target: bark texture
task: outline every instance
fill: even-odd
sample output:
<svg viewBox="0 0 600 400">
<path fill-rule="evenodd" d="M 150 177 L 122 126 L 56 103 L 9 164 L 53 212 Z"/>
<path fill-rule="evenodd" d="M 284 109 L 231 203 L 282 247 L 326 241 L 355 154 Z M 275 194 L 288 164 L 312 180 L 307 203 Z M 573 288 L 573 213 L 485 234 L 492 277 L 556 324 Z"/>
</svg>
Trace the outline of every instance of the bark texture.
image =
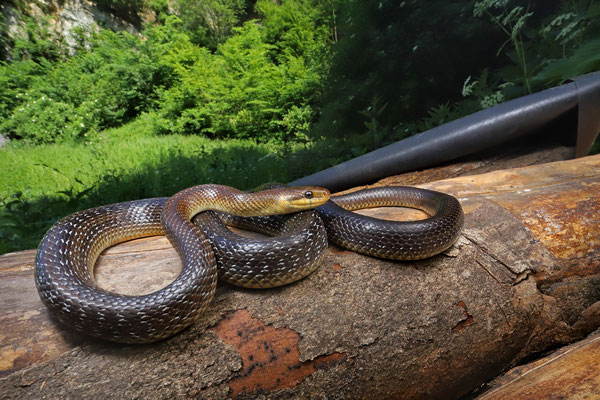
<svg viewBox="0 0 600 400">
<path fill-rule="evenodd" d="M 229 398 L 456 398 L 472 392 L 528 356 L 583 338 L 600 326 L 600 197 L 600 156 L 578 159 L 440 180 L 422 186 L 454 194 L 467 212 L 463 234 L 456 245 L 443 254 L 418 262 L 395 262 L 380 260 L 330 247 L 320 268 L 306 279 L 282 288 L 267 290 L 245 290 L 221 284 L 211 307 L 200 321 L 174 337 L 152 345 L 138 346 L 115 345 L 69 334 L 49 316 L 36 294 L 32 271 L 34 250 L 0 256 L 0 369 L 5 376 L 0 381 L 0 398 L 161 398 L 170 397 Z M 180 267 L 179 260 L 164 238 L 147 238 L 120 245 L 106 251 L 99 262 L 96 277 L 102 287 L 123 293 L 136 294 L 152 291 L 173 279 Z M 418 218 L 423 215 L 396 208 L 365 210 L 365 214 L 393 219 Z M 386 179 L 381 184 L 399 184 L 402 177 Z"/>
</svg>

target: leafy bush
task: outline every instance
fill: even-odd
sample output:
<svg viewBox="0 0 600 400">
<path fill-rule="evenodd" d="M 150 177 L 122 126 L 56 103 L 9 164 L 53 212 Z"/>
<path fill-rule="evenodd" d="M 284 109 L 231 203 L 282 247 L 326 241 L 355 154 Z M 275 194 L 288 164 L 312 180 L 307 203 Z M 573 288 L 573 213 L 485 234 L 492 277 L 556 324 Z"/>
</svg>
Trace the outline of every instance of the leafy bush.
<svg viewBox="0 0 600 400">
<path fill-rule="evenodd" d="M 13 138 L 42 143 L 71 140 L 126 123 L 146 111 L 154 109 L 159 113 L 153 130 L 162 133 L 198 134 L 213 138 L 220 137 L 255 138 L 262 141 L 304 139 L 316 114 L 313 108 L 326 71 L 323 57 L 327 55 L 328 31 L 318 24 L 319 8 L 313 9 L 313 0 L 290 0 L 279 5 L 262 0 L 259 5 L 262 20 L 245 22 L 242 26 L 230 28 L 214 42 L 216 49 L 197 46 L 191 36 L 189 22 L 174 16 L 165 16 L 164 23 L 149 27 L 144 31 L 145 41 L 133 35 L 102 30 L 98 33 L 78 32 L 80 42 L 75 55 L 62 63 L 44 64 L 39 75 L 34 67 L 29 67 L 30 73 L 16 73 L 10 65 L 0 66 L 0 82 L 3 78 L 9 85 L 7 92 L 0 95 L 8 100 L 0 110 L 4 119 L 0 124 L 0 133 Z M 242 0 L 220 1 L 211 2 L 183 1 L 177 3 L 189 13 L 196 7 L 203 7 L 215 14 L 222 7 L 235 15 L 246 5 Z M 158 10 L 165 6 L 155 1 Z"/>
<path fill-rule="evenodd" d="M 246 7 L 245 0 L 175 0 L 175 7 L 177 10 L 177 14 L 182 21 L 182 25 L 188 34 L 192 42 L 198 45 L 207 47 L 213 50 L 228 37 L 233 27 L 238 23 L 240 15 Z"/>
<path fill-rule="evenodd" d="M 170 13 L 169 8 L 169 0 L 148 0 L 148 7 L 154 12 L 156 20 L 159 24 L 163 24 Z"/>
<path fill-rule="evenodd" d="M 17 105 L 22 104 L 24 100 L 23 93 L 26 92 L 37 78 L 47 73 L 47 65 L 44 66 L 31 60 L 26 60 L 22 61 L 16 61 L 9 64 L 4 63 L 0 65 L 0 125 L 4 119 L 9 117 Z"/>
<path fill-rule="evenodd" d="M 43 95 L 28 101 L 16 110 L 10 119 L 1 125 L 4 130 L 10 132 L 12 137 L 16 137 L 32 141 L 38 143 L 50 143 L 57 140 L 64 141 L 72 140 L 81 136 L 85 132 L 86 122 L 82 116 L 78 115 L 75 109 L 72 105 L 51 99 Z M 27 93 L 24 97 L 29 97 Z"/>
<path fill-rule="evenodd" d="M 159 131 L 170 133 L 201 134 L 210 137 L 254 138 L 265 141 L 275 139 L 288 140 L 305 134 L 313 117 L 311 103 L 314 93 L 321 83 L 321 76 L 304 57 L 289 55 L 273 62 L 272 55 L 276 48 L 265 41 L 265 29 L 252 20 L 237 28 L 233 28 L 233 35 L 219 47 L 217 53 L 213 54 L 207 49 L 194 47 L 188 36 L 179 33 L 177 40 L 165 45 L 161 62 L 170 66 L 177 75 L 178 84 L 162 92 L 160 113 L 162 118 Z M 165 29 L 173 28 L 173 23 L 167 23 Z"/>
<path fill-rule="evenodd" d="M 570 78 L 600 69 L 600 41 L 598 37 L 600 30 L 600 5 L 593 2 L 554 2 L 526 10 L 516 1 L 500 0 L 484 0 L 476 2 L 473 13 L 476 17 L 490 19 L 507 37 L 506 43 L 512 44 L 508 50 L 503 44 L 497 50 L 498 54 L 505 52 L 509 62 L 493 73 L 493 78 L 488 79 L 487 74 L 478 80 L 471 81 L 467 85 L 473 85 L 479 90 L 463 94 L 477 98 L 481 107 L 494 105 L 501 101 L 557 85 Z"/>
<path fill-rule="evenodd" d="M 81 49 L 77 55 L 62 63 L 52 64 L 38 64 L 26 61 L 0 66 L 0 82 L 6 82 L 0 97 L 7 100 L 0 109 L 4 120 L 0 122 L 0 133 L 12 138 L 23 139 L 33 142 L 45 142 L 69 140 L 110 127 L 121 125 L 153 106 L 157 98 L 157 89 L 167 83 L 169 72 L 156 62 L 156 58 L 145 43 L 138 37 L 125 33 L 114 33 L 105 29 L 91 38 L 89 50 Z"/>
<path fill-rule="evenodd" d="M 324 2 L 312 0 L 296 1 L 287 1 L 279 3 L 268 0 L 257 0 L 256 9 L 261 17 L 260 25 L 264 28 L 263 35 L 263 40 L 273 46 L 270 53 L 273 59 L 279 62 L 285 62 L 288 57 L 306 59 L 310 65 L 322 65 L 327 61 L 329 48 L 331 42 L 328 15 L 335 6 L 335 2 Z"/>
<path fill-rule="evenodd" d="M 52 61 L 53 62 L 60 61 L 63 57 L 64 52 L 62 39 L 52 28 L 50 17 L 46 16 L 38 18 L 23 16 L 24 28 L 23 34 L 17 34 L 12 43 L 11 60 L 32 60 L 38 62 Z"/>
</svg>

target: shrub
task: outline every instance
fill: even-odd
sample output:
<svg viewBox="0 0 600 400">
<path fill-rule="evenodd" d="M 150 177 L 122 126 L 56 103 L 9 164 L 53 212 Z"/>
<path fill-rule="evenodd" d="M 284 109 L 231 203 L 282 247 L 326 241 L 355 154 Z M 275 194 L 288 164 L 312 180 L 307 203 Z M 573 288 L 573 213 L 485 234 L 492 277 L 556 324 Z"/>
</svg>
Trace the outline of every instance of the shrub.
<svg viewBox="0 0 600 400">
<path fill-rule="evenodd" d="M 153 106 L 157 98 L 157 90 L 168 81 L 169 71 L 156 62 L 156 58 L 146 44 L 139 38 L 133 35 L 102 30 L 91 38 L 89 50 L 81 49 L 79 53 L 65 62 L 51 65 L 24 61 L 0 66 L 0 83 L 6 83 L 0 97 L 7 100 L 0 109 L 4 121 L 0 121 L 0 133 L 13 138 L 21 138 L 33 142 L 65 141 L 102 129 L 118 126 L 132 119 Z"/>
<path fill-rule="evenodd" d="M 192 42 L 198 45 L 207 47 L 213 50 L 228 37 L 233 27 L 238 23 L 240 14 L 244 11 L 246 0 L 176 0 L 174 4 L 177 11 L 177 15 L 181 18 L 183 27 L 189 35 Z"/>
<path fill-rule="evenodd" d="M 313 116 L 311 101 L 316 90 L 320 84 L 321 77 L 317 71 L 309 66 L 306 59 L 290 54 L 273 63 L 272 54 L 276 47 L 264 41 L 264 28 L 254 22 L 247 22 L 242 27 L 233 29 L 233 35 L 219 47 L 217 53 L 213 54 L 206 49 L 192 49 L 184 37 L 179 43 L 172 43 L 179 51 L 167 51 L 162 61 L 171 66 L 178 75 L 178 84 L 163 92 L 160 100 L 163 132 L 187 134 L 200 134 L 210 137 L 254 138 L 264 141 L 275 139 L 292 139 L 297 135 L 305 133 Z"/>
<path fill-rule="evenodd" d="M 29 17 L 23 17 L 24 26 L 24 30 L 21 34 L 17 34 L 12 45 L 11 56 L 12 60 L 32 60 L 38 62 L 51 61 L 55 62 L 61 60 L 64 55 L 62 38 L 51 27 L 50 16 L 37 17 L 39 18 Z"/>
<path fill-rule="evenodd" d="M 43 95 L 39 97 L 34 98 L 21 105 L 2 125 L 3 131 L 10 132 L 11 136 L 27 140 L 38 143 L 49 143 L 57 141 L 65 141 L 74 139 L 80 137 L 86 130 L 85 119 L 77 113 L 75 108 L 69 104 L 54 100 Z"/>
<path fill-rule="evenodd" d="M 36 78 L 46 73 L 48 68 L 30 60 L 23 61 L 18 61 L 8 64 L 0 64 L 0 124 L 5 119 L 9 117 L 17 105 L 23 103 L 24 99 L 23 93 L 29 90 Z"/>
</svg>

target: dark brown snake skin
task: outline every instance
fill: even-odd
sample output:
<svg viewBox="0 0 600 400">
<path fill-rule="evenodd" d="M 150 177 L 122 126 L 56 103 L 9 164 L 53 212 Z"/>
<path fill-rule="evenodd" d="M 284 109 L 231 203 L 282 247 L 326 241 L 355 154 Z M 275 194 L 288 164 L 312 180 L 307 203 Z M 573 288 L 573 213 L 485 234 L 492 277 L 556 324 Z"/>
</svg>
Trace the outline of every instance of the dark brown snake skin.
<svg viewBox="0 0 600 400">
<path fill-rule="evenodd" d="M 220 278 L 234 284 L 249 287 L 271 287 L 293 282 L 309 274 L 319 265 L 327 245 L 326 234 L 332 242 L 349 249 L 379 257 L 395 259 L 418 259 L 432 256 L 450 247 L 459 236 L 463 223 L 463 212 L 456 198 L 438 192 L 406 187 L 376 188 L 332 198 L 338 205 L 330 201 L 313 211 L 306 211 L 286 217 L 264 218 L 241 218 L 218 214 L 228 224 L 260 231 L 275 236 L 264 240 L 241 238 L 226 228 L 212 212 L 204 212 L 195 217 L 196 226 L 190 220 L 197 212 L 209 209 L 246 215 L 265 214 L 265 200 L 280 189 L 249 195 L 231 188 L 214 185 L 205 185 L 184 190 L 171 198 L 156 198 L 109 205 L 79 212 L 64 218 L 51 228 L 39 246 L 35 267 L 36 286 L 42 300 L 62 323 L 81 333 L 112 341 L 130 343 L 152 342 L 169 336 L 192 324 L 206 308 L 213 296 L 217 278 L 217 263 Z M 135 238 L 165 234 L 181 256 L 183 267 L 181 273 L 171 284 L 156 292 L 143 296 L 126 296 L 104 291 L 96 286 L 93 276 L 93 266 L 100 253 L 111 245 Z M 385 206 L 404 206 L 422 209 L 432 216 L 426 220 L 405 222 L 383 221 L 346 211 L 339 206 L 351 209 Z M 240 209 L 231 209 L 232 198 L 241 195 L 249 196 L 240 201 Z M 278 212 L 278 208 L 268 205 L 266 213 Z M 311 188 L 320 197 L 325 195 L 317 188 Z M 321 220 L 326 224 L 326 233 Z"/>
<path fill-rule="evenodd" d="M 320 205 L 329 198 L 328 191 L 320 188 L 277 189 L 251 194 L 247 194 L 232 188 L 216 185 L 204 185 L 184 190 L 169 199 L 156 198 L 109 205 L 79 212 L 66 217 L 53 226 L 41 241 L 35 261 L 35 280 L 40 297 L 61 323 L 80 333 L 116 342 L 133 343 L 151 342 L 170 336 L 194 322 L 205 309 L 213 297 L 217 280 L 216 262 L 209 240 L 190 220 L 196 213 L 208 209 L 231 212 L 246 216 L 296 211 Z M 107 247 L 130 239 L 165 234 L 180 256 L 183 265 L 180 275 L 165 288 L 144 296 L 128 296 L 107 292 L 97 287 L 93 277 L 93 267 L 98 256 Z M 268 272 L 271 268 L 263 262 L 263 272 Z M 312 196 L 308 199 L 303 196 L 309 189 Z"/>
<path fill-rule="evenodd" d="M 238 286 L 253 288 L 268 288 L 284 285 L 300 279 L 310 274 L 319 266 L 328 245 L 327 233 L 323 224 L 314 211 L 306 211 L 286 216 L 258 217 L 241 217 L 208 211 L 197 215 L 193 221 L 207 237 L 211 243 L 217 262 L 219 279 Z M 244 237 L 233 233 L 226 225 L 258 232 L 272 237 L 259 239 Z"/>
<path fill-rule="evenodd" d="M 410 187 L 397 186 L 372 188 L 334 197 L 324 205 L 317 208 L 318 213 L 324 222 L 330 241 L 347 249 L 376 257 L 397 260 L 417 260 L 433 256 L 446 250 L 458 239 L 464 223 L 464 214 L 461 206 L 457 199 L 446 194 L 434 191 Z M 388 221 L 365 216 L 350 211 L 356 209 L 387 206 L 399 206 L 419 209 L 431 216 L 426 219 L 414 221 Z"/>
</svg>

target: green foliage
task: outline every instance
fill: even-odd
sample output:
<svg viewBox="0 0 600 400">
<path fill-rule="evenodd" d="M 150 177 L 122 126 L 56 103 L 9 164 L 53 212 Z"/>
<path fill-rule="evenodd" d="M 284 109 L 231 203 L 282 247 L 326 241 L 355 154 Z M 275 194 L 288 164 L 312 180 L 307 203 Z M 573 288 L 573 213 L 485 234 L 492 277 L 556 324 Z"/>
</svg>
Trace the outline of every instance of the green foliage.
<svg viewBox="0 0 600 400">
<path fill-rule="evenodd" d="M 41 143 L 72 140 L 108 127 L 117 126 L 130 120 L 153 105 L 157 97 L 157 91 L 166 81 L 166 72 L 143 42 L 138 37 L 125 33 L 119 33 L 103 30 L 89 41 L 90 50 L 82 50 L 75 56 L 62 63 L 52 64 L 39 64 L 23 62 L 0 66 L 0 80 L 9 83 L 0 96 L 6 100 L 1 109 L 4 120 L 0 122 L 0 133 L 10 137 Z"/>
<path fill-rule="evenodd" d="M 295 1 L 285 1 L 279 4 L 270 0 L 258 0 L 256 4 L 256 10 L 262 18 L 261 25 L 264 29 L 263 34 L 263 40 L 273 46 L 271 56 L 279 62 L 285 62 L 288 57 L 298 58 L 302 57 L 317 63 L 316 58 L 326 57 L 329 40 L 329 27 L 325 19 L 332 5 L 325 2 L 311 0 Z"/>
<path fill-rule="evenodd" d="M 459 89 L 466 75 L 477 75 L 495 55 L 493 45 L 502 38 L 487 24 L 472 18 L 473 1 L 461 2 L 450 2 L 439 0 L 424 2 L 415 0 L 398 2 L 390 0 L 376 1 L 348 0 L 341 3 L 336 28 L 339 40 L 333 47 L 334 55 L 329 75 L 321 118 L 315 130 L 318 135 L 341 137 L 359 133 L 366 118 L 360 111 L 368 107 L 372 99 L 377 97 L 387 105 L 387 111 L 379 119 L 382 127 L 386 127 L 391 131 L 403 130 L 407 123 L 424 117 L 428 109 L 438 104 L 459 99 Z M 478 54 L 468 58 L 467 54 Z"/>
<path fill-rule="evenodd" d="M 337 30 L 340 40 L 333 46 L 334 56 L 328 79 L 327 90 L 320 107 L 320 120 L 311 130 L 313 134 L 339 137 L 360 134 L 362 125 L 369 119 L 361 111 L 368 107 L 371 99 L 377 98 L 387 105 L 387 112 L 378 118 L 381 129 L 388 129 L 395 137 L 403 133 L 412 133 L 481 109 L 493 106 L 509 99 L 556 85 L 571 77 L 600 69 L 599 61 L 600 5 L 593 1 L 489 0 L 461 2 L 375 1 L 348 0 L 340 6 Z"/>
<path fill-rule="evenodd" d="M 483 0 L 475 3 L 473 12 L 474 16 L 479 17 L 485 15 L 509 37 L 499 48 L 497 54 L 501 53 L 505 45 L 510 42 L 513 46 L 514 50 L 513 60 L 518 64 L 522 74 L 520 78 L 525 89 L 525 94 L 531 93 L 530 76 L 531 72 L 528 69 L 526 58 L 523 36 L 523 32 L 526 22 L 534 14 L 522 6 L 516 5 L 509 9 L 510 0 Z"/>
<path fill-rule="evenodd" d="M 148 7 L 154 12 L 156 19 L 157 23 L 163 24 L 168 16 L 170 15 L 169 8 L 169 0 L 148 0 Z"/>
<path fill-rule="evenodd" d="M 177 14 L 182 21 L 184 28 L 188 34 L 192 42 L 198 45 L 205 46 L 213 50 L 228 37 L 233 27 L 238 23 L 240 15 L 246 7 L 245 0 L 175 0 L 175 7 L 177 10 Z"/>
<path fill-rule="evenodd" d="M 16 35 L 12 45 L 11 58 L 14 60 L 32 60 L 38 62 L 53 61 L 57 61 L 61 60 L 63 53 L 62 46 L 62 40 L 50 26 L 50 17 L 35 18 L 31 17 L 24 17 L 23 20 L 25 25 L 23 34 Z"/>
<path fill-rule="evenodd" d="M 24 61 L 18 61 L 8 64 L 0 64 L 0 123 L 10 116 L 15 107 L 23 102 L 22 98 L 23 92 L 28 90 L 37 77 L 44 75 L 47 71 L 47 67 L 29 60 Z"/>
<path fill-rule="evenodd" d="M 469 104 L 471 109 L 488 108 L 497 105 L 505 100 L 505 95 L 501 90 L 514 84 L 512 83 L 498 86 L 498 78 L 494 79 L 490 82 L 489 79 L 488 70 L 484 69 L 479 79 L 473 81 L 469 75 L 463 84 L 462 93 L 463 97 L 470 97 L 478 99 L 475 102 L 463 101 L 463 105 Z"/>
<path fill-rule="evenodd" d="M 571 53 L 563 58 L 547 64 L 533 79 L 544 83 L 549 82 L 562 82 L 572 77 L 584 74 L 591 71 L 600 70 L 600 38 L 592 38 L 584 42 Z"/>
<path fill-rule="evenodd" d="M 305 136 L 314 114 L 311 104 L 315 92 L 321 83 L 322 76 L 319 72 L 320 65 L 313 65 L 313 60 L 298 53 L 279 56 L 277 48 L 265 40 L 265 29 L 252 20 L 232 30 L 232 35 L 222 44 L 214 54 L 207 49 L 194 46 L 191 39 L 177 29 L 177 21 L 174 17 L 163 26 L 155 30 L 151 37 L 155 39 L 166 36 L 172 39 L 163 43 L 161 62 L 169 66 L 175 73 L 178 84 L 161 93 L 159 131 L 164 133 L 201 134 L 211 138 L 220 137 L 255 138 L 262 141 L 275 139 L 288 140 Z M 164 35 L 169 30 L 176 33 Z"/>
<path fill-rule="evenodd" d="M 38 202 L 34 202 L 24 196 L 24 192 L 16 192 L 15 194 L 7 198 L 0 199 L 0 254 L 12 251 L 37 247 L 39 241 L 46 230 L 56 221 L 48 218 L 47 209 L 54 204 L 42 200 Z"/>
<path fill-rule="evenodd" d="M 378 97 L 374 97 L 368 107 L 360 112 L 363 116 L 367 118 L 364 122 L 364 125 L 366 129 L 366 135 L 370 140 L 370 147 L 365 146 L 360 153 L 355 150 L 353 152 L 357 156 L 367 152 L 367 150 L 376 148 L 388 134 L 388 129 L 385 127 L 381 127 L 380 120 L 384 113 L 387 107 L 387 103 L 382 105 L 381 101 Z"/>
<path fill-rule="evenodd" d="M 198 134 L 213 138 L 220 137 L 255 138 L 262 141 L 277 140 L 305 140 L 315 113 L 313 107 L 325 74 L 323 58 L 327 54 L 328 30 L 319 28 L 318 13 L 310 0 L 290 0 L 280 5 L 261 2 L 261 21 L 248 21 L 239 27 L 230 27 L 213 38 L 218 48 L 199 47 L 191 36 L 189 22 L 176 16 L 165 16 L 162 24 L 149 27 L 144 31 L 145 41 L 133 35 L 102 30 L 97 34 L 79 32 L 80 43 L 74 56 L 59 64 L 44 64 L 44 73 L 40 75 L 28 74 L 23 85 L 2 97 L 12 97 L 0 110 L 5 119 L 0 122 L 0 133 L 10 137 L 40 143 L 84 138 L 106 128 L 118 126 L 151 109 L 158 111 L 153 131 L 161 133 Z M 246 6 L 243 1 L 216 1 L 212 2 L 178 2 L 183 9 L 182 18 L 197 7 L 204 7 L 212 15 L 222 9 L 236 15 Z M 16 75 L 9 65 L 0 67 L 0 77 Z M 164 4 L 154 0 L 154 8 L 164 11 Z"/>
<path fill-rule="evenodd" d="M 9 132 L 11 137 L 16 137 L 40 143 L 48 143 L 53 142 L 58 138 L 61 140 L 71 140 L 81 136 L 85 128 L 85 123 L 83 118 L 77 114 L 75 109 L 69 104 L 54 100 L 44 95 L 40 97 L 31 98 L 27 93 L 24 96 L 28 101 L 13 114 L 12 117 L 2 124 L 2 131 Z"/>
<path fill-rule="evenodd" d="M 465 81 L 466 89 L 475 84 L 478 90 L 471 92 L 463 90 L 463 95 L 477 98 L 480 107 L 487 107 L 507 99 L 560 84 L 570 78 L 600 69 L 600 42 L 597 37 L 600 32 L 600 5 L 592 1 L 564 1 L 530 7 L 527 12 L 517 1 L 504 0 L 500 1 L 485 0 L 476 3 L 474 10 L 475 16 L 486 16 L 508 36 L 507 42 L 513 43 L 512 50 L 507 51 L 504 45 L 498 48 L 498 54 L 505 52 L 509 62 L 500 69 L 495 71 L 493 81 L 488 83 L 485 78 L 478 81 Z"/>
<path fill-rule="evenodd" d="M 597 37 L 600 32 L 600 5 L 592 1 L 588 2 L 579 1 L 575 3 L 575 7 L 564 4 L 559 14 L 548 18 L 548 22 L 539 30 L 544 40 L 544 44 L 553 50 L 542 63 L 542 68 L 534 77 L 534 83 L 539 86 L 545 86 L 562 82 L 569 78 L 593 71 L 600 70 L 600 42 Z"/>
</svg>

